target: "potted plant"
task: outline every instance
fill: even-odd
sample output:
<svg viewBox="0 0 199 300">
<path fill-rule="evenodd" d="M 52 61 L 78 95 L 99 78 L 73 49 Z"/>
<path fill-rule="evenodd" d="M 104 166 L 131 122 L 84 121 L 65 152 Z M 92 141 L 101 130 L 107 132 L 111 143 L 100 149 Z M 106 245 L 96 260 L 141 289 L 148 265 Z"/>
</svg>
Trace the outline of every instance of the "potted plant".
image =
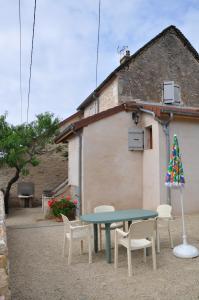
<svg viewBox="0 0 199 300">
<path fill-rule="evenodd" d="M 69 220 L 75 220 L 76 208 L 78 201 L 77 199 L 72 200 L 70 196 L 67 196 L 60 199 L 61 200 L 53 199 L 52 199 L 48 201 L 48 205 L 50 208 L 53 215 L 54 216 L 56 217 L 57 221 L 62 221 L 61 214 L 62 214 L 68 217 Z"/>
</svg>

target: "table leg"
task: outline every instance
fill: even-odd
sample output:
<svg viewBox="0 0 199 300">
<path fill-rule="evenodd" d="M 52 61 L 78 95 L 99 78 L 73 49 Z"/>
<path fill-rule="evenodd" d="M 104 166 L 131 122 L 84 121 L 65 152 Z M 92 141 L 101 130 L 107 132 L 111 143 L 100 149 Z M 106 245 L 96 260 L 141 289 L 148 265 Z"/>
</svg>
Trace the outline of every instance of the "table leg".
<svg viewBox="0 0 199 300">
<path fill-rule="evenodd" d="M 106 241 L 106 259 L 108 263 L 111 263 L 111 243 L 110 228 L 110 224 L 108 223 L 105 224 Z"/>
<path fill-rule="evenodd" d="M 132 221 L 128 221 L 128 228 L 129 230 L 131 223 L 132 225 Z"/>
<path fill-rule="evenodd" d="M 96 254 L 98 251 L 98 224 L 94 224 L 94 250 Z"/>
</svg>

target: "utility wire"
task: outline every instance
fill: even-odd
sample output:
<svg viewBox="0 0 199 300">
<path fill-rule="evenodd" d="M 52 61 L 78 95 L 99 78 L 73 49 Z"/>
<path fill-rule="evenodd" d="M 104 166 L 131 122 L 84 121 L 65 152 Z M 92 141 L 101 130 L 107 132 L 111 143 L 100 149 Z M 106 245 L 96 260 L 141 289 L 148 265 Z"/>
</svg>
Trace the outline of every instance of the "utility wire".
<svg viewBox="0 0 199 300">
<path fill-rule="evenodd" d="M 23 105 L 22 88 L 22 69 L 21 64 L 22 66 L 22 61 L 21 56 L 22 58 L 21 51 L 21 1 L 19 0 L 18 4 L 19 6 L 19 42 L 20 50 L 20 54 L 19 61 L 20 59 L 19 66 L 20 71 L 19 69 L 20 75 L 19 73 L 20 79 L 19 77 L 20 83 L 20 93 L 21 115 L 21 124 L 23 121 Z"/>
<path fill-rule="evenodd" d="M 34 37 L 35 25 L 36 9 L 36 0 L 35 0 L 34 5 L 34 13 L 33 24 L 32 39 L 31 54 L 30 66 L 29 71 L 30 69 L 29 75 L 29 79 L 28 92 L 28 96 L 27 111 L 27 122 L 28 124 L 29 114 L 30 98 L 30 93 L 31 81 L 32 65 L 33 54 L 34 44 Z"/>
<path fill-rule="evenodd" d="M 98 28 L 97 43 L 97 48 L 96 63 L 96 86 L 97 88 L 98 78 L 98 67 L 99 51 L 99 47 L 100 37 L 100 33 L 101 17 L 101 0 L 99 0 L 98 11 Z"/>
</svg>

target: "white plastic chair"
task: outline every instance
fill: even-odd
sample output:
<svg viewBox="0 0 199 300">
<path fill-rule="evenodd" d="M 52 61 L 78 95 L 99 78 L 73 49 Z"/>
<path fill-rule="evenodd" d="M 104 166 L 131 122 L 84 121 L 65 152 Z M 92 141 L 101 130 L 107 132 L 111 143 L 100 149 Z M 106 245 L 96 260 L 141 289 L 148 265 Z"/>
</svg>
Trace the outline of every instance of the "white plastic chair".
<svg viewBox="0 0 199 300">
<path fill-rule="evenodd" d="M 128 275 L 132 277 L 131 251 L 140 249 L 144 249 L 144 262 L 146 262 L 146 248 L 151 247 L 152 247 L 152 251 L 153 269 L 156 270 L 156 257 L 155 246 L 156 224 L 156 220 L 155 219 L 151 219 L 147 220 L 143 220 L 135 222 L 130 225 L 128 233 L 118 229 L 115 230 L 115 253 L 114 266 L 116 270 L 118 266 L 118 245 L 120 244 L 127 248 L 128 271 Z"/>
<path fill-rule="evenodd" d="M 98 206 L 94 208 L 94 213 L 104 212 L 108 212 L 115 211 L 115 210 L 114 206 L 108 205 L 100 205 L 102 206 Z M 105 225 L 103 224 L 99 224 L 99 246 L 100 246 L 99 248 L 101 251 L 102 247 L 102 230 L 105 230 Z M 125 222 L 120 222 L 116 223 L 112 223 L 110 227 L 110 230 L 113 230 L 117 228 L 123 228 L 124 231 L 125 229 Z"/>
<path fill-rule="evenodd" d="M 66 242 L 69 241 L 68 260 L 68 264 L 70 265 L 71 264 L 72 256 L 72 252 L 73 240 L 80 240 L 81 242 L 80 254 L 82 254 L 83 250 L 83 240 L 87 240 L 88 242 L 89 260 L 89 264 L 92 263 L 92 233 L 91 226 L 90 224 L 86 225 L 80 221 L 79 220 L 75 221 L 69 221 L 69 219 L 65 216 L 61 214 L 62 217 L 64 222 L 64 235 L 63 252 L 63 256 L 65 256 Z"/>
<path fill-rule="evenodd" d="M 159 229 L 163 223 L 166 223 L 167 228 L 169 236 L 170 244 L 171 248 L 173 248 L 173 241 L 170 228 L 170 221 L 173 219 L 171 214 L 172 208 L 170 205 L 164 204 L 163 205 L 159 205 L 157 208 L 158 216 L 156 219 L 157 219 L 157 240 L 156 238 L 157 244 L 157 251 L 159 254 L 160 250 L 160 238 Z"/>
</svg>

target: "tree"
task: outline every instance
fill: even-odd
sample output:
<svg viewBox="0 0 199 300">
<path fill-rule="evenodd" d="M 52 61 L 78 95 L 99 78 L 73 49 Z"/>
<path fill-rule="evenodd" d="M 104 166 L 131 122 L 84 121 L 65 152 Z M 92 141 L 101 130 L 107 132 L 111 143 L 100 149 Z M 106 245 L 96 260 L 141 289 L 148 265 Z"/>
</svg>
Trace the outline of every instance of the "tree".
<svg viewBox="0 0 199 300">
<path fill-rule="evenodd" d="M 9 205 L 8 207 L 9 201 L 10 190 L 12 186 L 19 178 L 20 174 L 27 175 L 29 174 L 28 168 L 30 165 L 35 166 L 39 165 L 39 160 L 37 159 L 37 155 L 40 154 L 47 144 L 52 142 L 54 137 L 58 130 L 58 126 L 59 120 L 49 113 L 45 113 L 36 116 L 36 120 L 28 124 L 16 125 L 18 126 L 10 125 L 6 120 L 6 116 L 0 116 L 0 167 L 7 166 L 11 168 L 15 168 L 15 174 L 9 181 L 5 189 L 5 211 L 8 215 Z"/>
</svg>

